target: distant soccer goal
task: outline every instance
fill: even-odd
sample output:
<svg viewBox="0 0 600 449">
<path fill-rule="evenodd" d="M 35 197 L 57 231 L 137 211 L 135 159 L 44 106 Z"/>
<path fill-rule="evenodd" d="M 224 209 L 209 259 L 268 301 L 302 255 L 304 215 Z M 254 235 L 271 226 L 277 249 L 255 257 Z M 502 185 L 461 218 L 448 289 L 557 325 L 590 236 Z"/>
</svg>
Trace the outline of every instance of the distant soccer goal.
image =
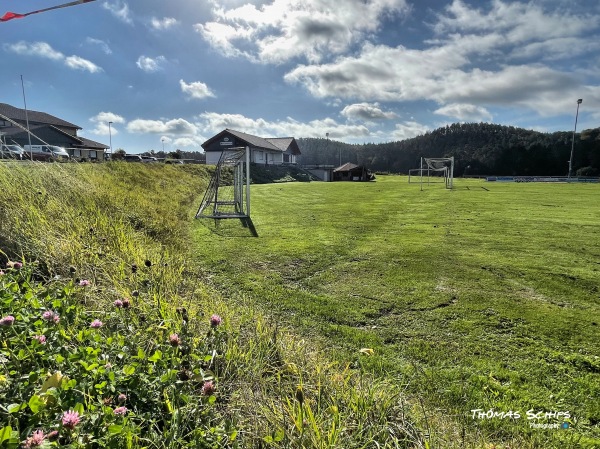
<svg viewBox="0 0 600 449">
<path fill-rule="evenodd" d="M 230 148 L 222 153 L 199 208 L 194 218 L 211 218 L 215 219 L 238 218 L 250 218 L 250 151 L 248 147 Z"/>
<path fill-rule="evenodd" d="M 421 158 L 421 163 L 420 168 L 409 170 L 409 177 L 408 182 L 411 183 L 419 182 L 422 188 L 424 182 L 427 182 L 428 185 L 437 182 L 442 182 L 445 184 L 445 188 L 452 189 L 453 185 L 454 157 L 448 158 Z"/>
</svg>

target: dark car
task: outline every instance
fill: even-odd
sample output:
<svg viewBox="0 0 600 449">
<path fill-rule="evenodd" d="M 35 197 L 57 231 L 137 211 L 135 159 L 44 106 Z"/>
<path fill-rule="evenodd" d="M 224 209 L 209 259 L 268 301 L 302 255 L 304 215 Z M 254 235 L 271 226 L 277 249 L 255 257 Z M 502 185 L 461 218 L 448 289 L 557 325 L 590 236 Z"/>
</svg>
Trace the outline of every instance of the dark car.
<svg viewBox="0 0 600 449">
<path fill-rule="evenodd" d="M 24 159 L 24 150 L 18 145 L 12 145 L 0 144 L 0 158 L 5 159 L 15 159 L 19 160 Z"/>
<path fill-rule="evenodd" d="M 136 154 L 127 154 L 126 156 L 125 154 L 124 160 L 128 162 L 143 162 L 143 160 L 141 156 Z"/>
</svg>

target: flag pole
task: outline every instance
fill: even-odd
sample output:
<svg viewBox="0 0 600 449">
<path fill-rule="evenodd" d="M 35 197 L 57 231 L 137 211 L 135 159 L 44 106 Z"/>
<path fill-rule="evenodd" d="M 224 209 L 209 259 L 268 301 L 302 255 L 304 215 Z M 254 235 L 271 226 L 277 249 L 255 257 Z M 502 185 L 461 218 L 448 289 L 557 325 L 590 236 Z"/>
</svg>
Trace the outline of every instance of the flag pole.
<svg viewBox="0 0 600 449">
<path fill-rule="evenodd" d="M 26 123 L 28 135 L 29 147 L 30 157 L 33 162 L 33 152 L 31 146 L 31 136 L 29 128 L 28 114 L 26 102 L 25 91 L 24 86 L 23 77 L 21 74 L 21 79 L 23 98 L 25 111 Z"/>
</svg>

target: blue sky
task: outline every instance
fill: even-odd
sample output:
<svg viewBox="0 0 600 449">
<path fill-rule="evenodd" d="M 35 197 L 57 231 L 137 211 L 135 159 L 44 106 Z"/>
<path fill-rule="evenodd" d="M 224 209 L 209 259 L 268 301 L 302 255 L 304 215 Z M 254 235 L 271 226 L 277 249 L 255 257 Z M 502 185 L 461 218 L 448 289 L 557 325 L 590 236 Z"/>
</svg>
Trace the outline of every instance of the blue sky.
<svg viewBox="0 0 600 449">
<path fill-rule="evenodd" d="M 24 80 L 28 109 L 46 112 L 81 126 L 80 135 L 109 145 L 109 120 L 113 147 L 136 153 L 151 150 L 201 150 L 200 144 L 226 127 L 265 137 L 325 137 L 350 143 L 383 142 L 406 139 L 454 122 L 490 122 L 550 132 L 573 130 L 578 97 L 584 99 L 579 111 L 578 130 L 600 126 L 600 3 L 596 0 L 539 0 L 527 1 L 489 0 L 186 0 L 96 1 L 0 23 L 0 102 L 23 108 L 21 74 Z M 22 13 L 57 5 L 68 0 L 0 0 L 0 16 L 8 11 Z"/>
</svg>

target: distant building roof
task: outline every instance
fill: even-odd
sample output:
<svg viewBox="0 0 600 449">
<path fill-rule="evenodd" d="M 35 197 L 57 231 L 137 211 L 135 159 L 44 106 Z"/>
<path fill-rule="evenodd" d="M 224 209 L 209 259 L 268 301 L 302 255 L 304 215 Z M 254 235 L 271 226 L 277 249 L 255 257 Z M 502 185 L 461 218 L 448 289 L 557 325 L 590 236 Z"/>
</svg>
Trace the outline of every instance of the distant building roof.
<svg viewBox="0 0 600 449">
<path fill-rule="evenodd" d="M 354 169 L 359 168 L 359 166 L 355 164 L 348 162 L 334 169 L 334 172 L 342 172 L 354 170 Z"/>
<path fill-rule="evenodd" d="M 26 118 L 31 122 L 35 122 L 40 123 L 58 126 L 78 129 L 82 129 L 81 127 L 46 113 L 31 110 L 27 110 L 27 117 L 24 109 L 17 108 L 4 103 L 0 103 L 0 114 L 4 115 L 13 120 L 25 122 Z"/>
<path fill-rule="evenodd" d="M 300 150 L 294 137 L 270 138 L 265 138 L 230 129 L 225 129 L 202 144 L 202 147 L 206 150 L 208 150 L 212 143 L 222 138 L 225 134 L 229 134 L 246 143 L 251 147 L 280 152 L 285 152 L 289 150 L 294 154 L 300 154 Z"/>
</svg>

